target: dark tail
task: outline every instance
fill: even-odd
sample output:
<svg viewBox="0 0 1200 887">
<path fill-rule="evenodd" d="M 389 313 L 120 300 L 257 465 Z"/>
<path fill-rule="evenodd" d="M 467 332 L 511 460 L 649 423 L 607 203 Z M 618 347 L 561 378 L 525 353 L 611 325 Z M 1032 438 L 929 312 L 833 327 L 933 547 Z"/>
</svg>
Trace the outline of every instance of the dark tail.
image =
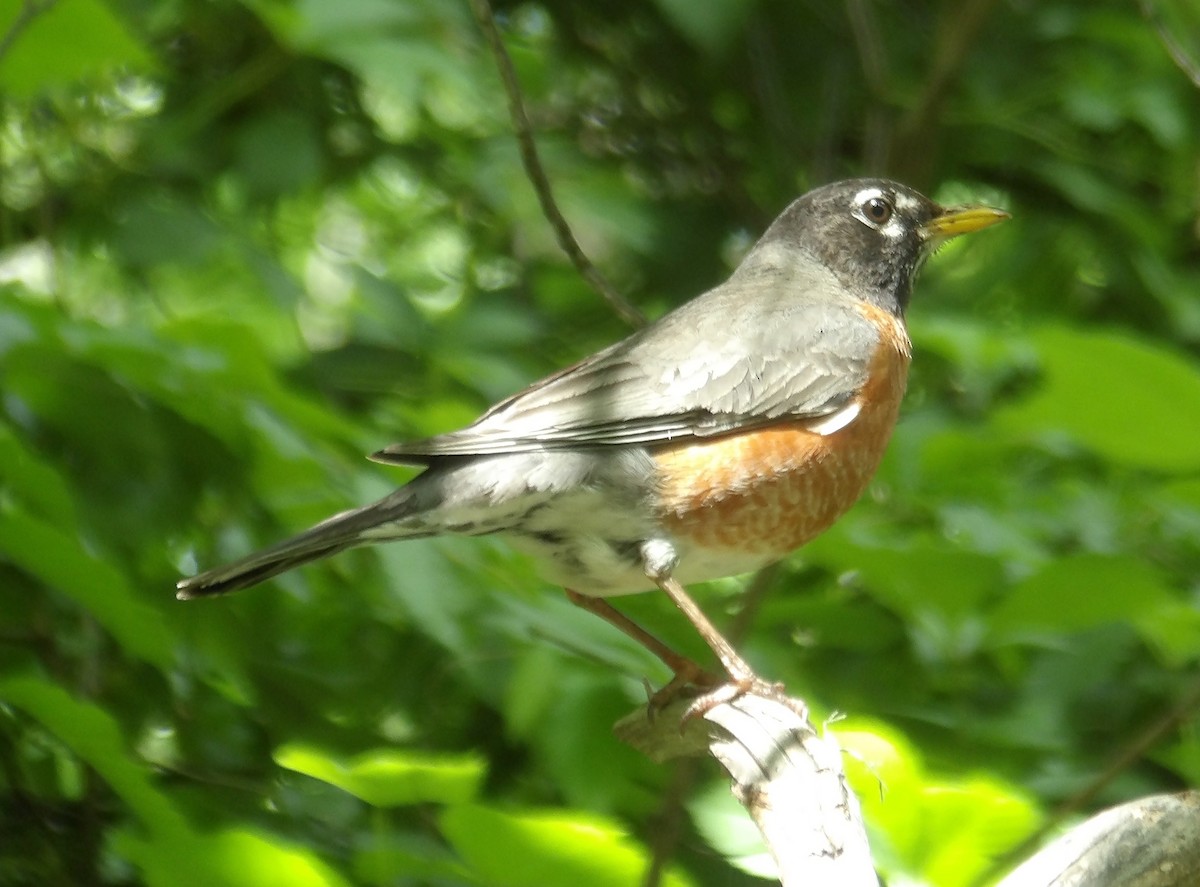
<svg viewBox="0 0 1200 887">
<path fill-rule="evenodd" d="M 288 570 L 362 544 L 429 535 L 430 531 L 416 522 L 403 520 L 413 515 L 407 505 L 410 498 L 401 491 L 370 505 L 337 514 L 306 531 L 234 562 L 179 581 L 176 586 L 176 598 L 183 600 L 228 593 L 255 585 Z"/>
</svg>

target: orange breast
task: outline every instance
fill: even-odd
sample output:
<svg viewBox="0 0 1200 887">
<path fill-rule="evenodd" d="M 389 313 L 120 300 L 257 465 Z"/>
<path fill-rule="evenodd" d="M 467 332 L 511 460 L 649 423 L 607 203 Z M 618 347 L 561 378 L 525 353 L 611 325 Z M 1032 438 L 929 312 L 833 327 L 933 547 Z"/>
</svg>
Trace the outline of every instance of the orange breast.
<svg viewBox="0 0 1200 887">
<path fill-rule="evenodd" d="M 796 422 L 725 436 L 714 440 L 673 445 L 654 451 L 661 482 L 659 504 L 660 519 L 671 534 L 707 550 L 732 549 L 771 558 L 786 554 L 823 532 L 859 498 L 879 465 L 895 423 L 906 382 L 910 351 L 909 339 L 900 321 L 871 307 L 871 316 L 886 333 L 869 368 L 868 382 L 856 397 L 861 411 L 848 425 L 830 434 L 821 435 Z"/>
</svg>

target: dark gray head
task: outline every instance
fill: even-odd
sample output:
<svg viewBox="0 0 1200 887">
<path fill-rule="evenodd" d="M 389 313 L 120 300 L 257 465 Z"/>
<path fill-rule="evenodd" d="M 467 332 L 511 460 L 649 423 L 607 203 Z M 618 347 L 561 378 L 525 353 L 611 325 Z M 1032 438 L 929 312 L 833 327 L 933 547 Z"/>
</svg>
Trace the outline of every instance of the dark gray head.
<svg viewBox="0 0 1200 887">
<path fill-rule="evenodd" d="M 981 206 L 944 208 L 913 189 L 887 179 L 865 178 L 838 182 L 813 190 L 793 202 L 770 227 L 760 242 L 803 250 L 832 271 L 853 297 L 864 299 L 901 317 L 910 297 L 913 281 L 924 260 L 947 238 L 981 229 L 1009 217 L 1002 210 Z"/>
</svg>

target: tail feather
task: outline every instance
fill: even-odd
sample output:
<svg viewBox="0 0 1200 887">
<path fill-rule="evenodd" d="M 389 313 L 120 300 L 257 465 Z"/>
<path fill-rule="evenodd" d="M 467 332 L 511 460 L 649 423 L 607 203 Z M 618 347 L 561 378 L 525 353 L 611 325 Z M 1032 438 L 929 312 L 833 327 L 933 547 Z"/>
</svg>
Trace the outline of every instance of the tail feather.
<svg viewBox="0 0 1200 887">
<path fill-rule="evenodd" d="M 179 581 L 176 586 L 176 599 L 185 600 L 228 593 L 252 586 L 299 566 L 359 545 L 395 538 L 415 538 L 430 534 L 419 527 L 396 524 L 394 533 L 368 532 L 383 525 L 399 521 L 409 515 L 403 499 L 394 495 L 367 506 L 338 514 L 297 535 L 231 563 Z"/>
</svg>

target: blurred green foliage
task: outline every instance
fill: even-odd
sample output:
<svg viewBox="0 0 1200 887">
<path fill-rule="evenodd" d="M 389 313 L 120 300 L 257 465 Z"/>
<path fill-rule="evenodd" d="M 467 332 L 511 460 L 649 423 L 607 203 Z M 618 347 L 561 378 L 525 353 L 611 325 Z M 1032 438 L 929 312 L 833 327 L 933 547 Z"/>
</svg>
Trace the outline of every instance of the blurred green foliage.
<svg viewBox="0 0 1200 887">
<path fill-rule="evenodd" d="M 523 560 L 492 540 L 435 540 L 346 555 L 233 598 L 183 605 L 172 599 L 173 580 L 383 493 L 406 476 L 360 459 L 383 444 L 459 427 L 492 401 L 624 334 L 620 323 L 559 254 L 519 162 L 499 81 L 465 2 L 441 0 L 61 0 L 0 8 L 0 534 L 0 884 L 583 885 L 635 884 L 656 851 L 669 853 L 664 885 L 752 883 L 764 860 L 714 767 L 689 787 L 612 739 L 609 726 L 666 675 L 647 655 L 540 583 Z M 548 0 L 497 7 L 557 197 L 587 252 L 651 316 L 717 282 L 768 220 L 800 191 L 849 174 L 891 173 L 947 202 L 970 197 L 1009 206 L 1014 222 L 945 250 L 927 269 L 910 316 L 918 355 L 901 425 L 872 492 L 847 518 L 776 573 L 744 643 L 750 658 L 820 710 L 850 713 L 839 725 L 882 868 L 904 883 L 972 884 L 1193 691 L 1200 643 L 1200 149 L 1196 16 L 1184 2 L 830 3 L 735 0 L 581 3 Z M 1200 781 L 1195 714 L 1188 710 L 1088 801 L 1092 807 Z M 657 595 L 621 604 L 672 643 L 699 655 L 698 643 Z M 726 619 L 744 604 L 734 579 L 699 591 L 709 610 Z M 687 810 L 675 840 L 665 839 L 676 798 Z"/>
</svg>

